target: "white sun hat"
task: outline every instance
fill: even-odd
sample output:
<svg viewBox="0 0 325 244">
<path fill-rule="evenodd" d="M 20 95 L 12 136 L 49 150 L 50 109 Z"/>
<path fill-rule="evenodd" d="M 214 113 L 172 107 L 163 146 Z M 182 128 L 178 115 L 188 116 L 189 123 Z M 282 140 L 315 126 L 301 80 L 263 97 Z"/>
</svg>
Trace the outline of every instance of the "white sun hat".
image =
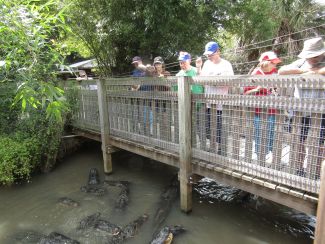
<svg viewBox="0 0 325 244">
<path fill-rule="evenodd" d="M 304 46 L 302 52 L 297 56 L 300 58 L 306 59 L 316 57 L 321 55 L 325 53 L 325 48 L 324 43 L 321 37 L 319 37 L 315 38 L 309 39 L 304 42 Z"/>
</svg>

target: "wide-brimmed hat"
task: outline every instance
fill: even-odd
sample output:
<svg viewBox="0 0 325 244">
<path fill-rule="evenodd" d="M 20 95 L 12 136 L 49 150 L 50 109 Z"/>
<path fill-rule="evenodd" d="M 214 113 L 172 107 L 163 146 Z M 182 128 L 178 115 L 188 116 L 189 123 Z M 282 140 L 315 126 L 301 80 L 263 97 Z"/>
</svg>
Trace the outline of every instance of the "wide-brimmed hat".
<svg viewBox="0 0 325 244">
<path fill-rule="evenodd" d="M 318 38 L 309 39 L 305 41 L 304 42 L 303 50 L 302 51 L 298 56 L 300 58 L 306 59 L 316 57 L 321 55 L 325 53 L 325 48 L 324 43 L 321 37 L 316 37 Z"/>
<path fill-rule="evenodd" d="M 259 59 L 259 62 L 266 61 L 270 61 L 275 64 L 277 64 L 281 62 L 281 61 L 273 51 L 270 51 L 262 53 Z"/>
</svg>

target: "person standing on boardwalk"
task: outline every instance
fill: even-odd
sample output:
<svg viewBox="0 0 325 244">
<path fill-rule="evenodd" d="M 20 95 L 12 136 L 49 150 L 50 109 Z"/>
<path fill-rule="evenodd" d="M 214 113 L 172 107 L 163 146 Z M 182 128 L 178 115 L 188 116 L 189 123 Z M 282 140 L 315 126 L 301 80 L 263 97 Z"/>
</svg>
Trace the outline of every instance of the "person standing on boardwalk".
<svg viewBox="0 0 325 244">
<path fill-rule="evenodd" d="M 171 75 L 170 72 L 166 71 L 165 66 L 165 64 L 163 58 L 159 56 L 155 57 L 153 62 L 154 72 L 153 76 L 156 77 L 167 77 Z"/>
<path fill-rule="evenodd" d="M 134 66 L 134 70 L 132 72 L 132 76 L 135 77 L 141 77 L 145 76 L 146 67 L 142 62 L 142 58 L 138 56 L 136 56 L 132 59 L 132 63 Z"/>
<path fill-rule="evenodd" d="M 273 51 L 269 51 L 261 54 L 259 59 L 259 63 L 256 68 L 252 71 L 251 75 L 273 75 L 278 73 L 276 66 L 281 62 L 281 61 Z M 272 108 L 268 109 L 267 126 L 267 132 L 266 163 L 272 163 L 272 153 L 274 137 L 275 123 L 275 118 L 276 110 Z M 262 108 L 255 108 L 254 125 L 255 152 L 253 155 L 253 159 L 256 160 L 259 153 L 260 152 L 262 132 L 261 129 L 261 118 Z M 259 86 L 249 86 L 244 88 L 244 95 L 266 96 L 271 95 L 277 95 L 276 88 L 272 87 L 271 88 L 267 88 Z"/>
<path fill-rule="evenodd" d="M 298 74 L 316 74 L 325 75 L 325 48 L 324 43 L 321 37 L 317 37 L 311 39 L 305 40 L 304 43 L 303 49 L 298 56 L 300 59 L 288 65 L 284 66 L 279 69 L 279 74 L 283 75 Z M 304 163 L 306 152 L 305 142 L 307 138 L 309 130 L 312 124 L 311 117 L 310 113 L 304 113 L 301 122 L 301 127 L 299 143 L 298 148 L 298 162 L 296 163 L 298 166 L 296 173 L 297 175 L 305 177 L 306 173 L 304 167 Z M 314 175 L 314 179 L 319 179 L 320 175 L 321 163 L 324 158 L 325 146 L 324 147 L 325 129 L 325 114 L 322 114 L 321 126 L 319 138 L 319 148 L 317 157 L 316 168 Z M 303 89 L 295 86 L 294 96 L 299 99 L 303 98 L 314 99 L 325 99 L 324 94 L 324 90 Z"/>
<path fill-rule="evenodd" d="M 189 53 L 181 51 L 178 58 L 179 63 L 181 70 L 175 75 L 178 76 L 184 76 L 193 77 L 197 75 L 197 69 L 191 65 L 191 56 Z M 202 109 L 202 103 L 196 102 L 195 106 L 196 120 L 196 127 L 201 143 L 200 145 L 203 145 L 201 138 L 203 137 L 199 136 L 203 133 L 200 133 L 201 129 L 199 125 L 199 116 L 200 112 Z M 199 84 L 191 84 L 191 93 L 194 94 L 203 94 L 204 90 L 203 86 Z M 172 88 L 173 91 L 177 91 L 177 86 Z"/>
<path fill-rule="evenodd" d="M 231 63 L 225 59 L 221 58 L 221 52 L 218 43 L 211 41 L 206 44 L 205 49 L 204 55 L 209 59 L 203 63 L 202 58 L 198 58 L 196 61 L 196 65 L 199 76 L 229 76 L 234 75 L 233 69 Z M 216 140 L 219 145 L 218 150 L 218 154 L 221 154 L 221 150 L 220 146 L 221 142 L 222 118 L 222 105 L 218 104 L 217 107 L 217 117 Z M 229 86 L 215 86 L 205 85 L 205 94 L 227 95 L 229 90 Z M 211 104 L 207 103 L 206 106 L 206 132 L 208 139 L 211 134 Z"/>
</svg>

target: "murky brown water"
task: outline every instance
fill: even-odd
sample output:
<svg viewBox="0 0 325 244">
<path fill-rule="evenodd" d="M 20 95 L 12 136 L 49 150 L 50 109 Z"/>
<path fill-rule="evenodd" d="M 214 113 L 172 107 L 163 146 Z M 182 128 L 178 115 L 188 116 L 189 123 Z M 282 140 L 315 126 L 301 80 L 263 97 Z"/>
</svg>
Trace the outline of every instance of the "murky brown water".
<svg viewBox="0 0 325 244">
<path fill-rule="evenodd" d="M 114 173 L 108 176 L 103 173 L 100 148 L 99 143 L 88 150 L 83 150 L 63 160 L 53 172 L 33 177 L 32 182 L 7 188 L 0 188 L 0 244 L 25 243 L 33 243 L 37 238 L 24 239 L 27 232 L 37 233 L 46 235 L 53 231 L 61 233 L 82 243 L 97 244 L 109 242 L 109 238 L 101 232 L 95 230 L 77 231 L 80 220 L 89 215 L 100 212 L 102 218 L 121 226 L 125 225 L 145 213 L 149 214 L 149 219 L 141 228 L 137 236 L 125 242 L 140 244 L 150 242 L 154 231 L 153 218 L 159 203 L 160 195 L 177 170 L 157 162 L 149 162 L 143 163 L 124 156 L 120 153 L 114 158 Z M 311 217 L 260 199 L 250 199 L 244 202 L 229 199 L 227 190 L 222 194 L 217 190 L 218 186 L 201 184 L 197 189 L 198 192 L 205 192 L 205 197 L 195 192 L 193 202 L 193 211 L 189 214 L 182 213 L 179 209 L 179 200 L 175 202 L 168 216 L 165 221 L 165 225 L 183 225 L 186 230 L 183 234 L 176 236 L 173 243 L 236 244 L 273 243 L 297 244 L 312 243 L 311 237 L 315 220 Z M 100 173 L 101 180 L 125 180 L 130 182 L 130 204 L 124 211 L 117 211 L 114 207 L 114 203 L 119 193 L 117 187 L 108 187 L 105 196 L 97 196 L 81 192 L 79 188 L 87 183 L 89 168 L 96 167 Z M 61 206 L 57 202 L 60 197 L 69 197 L 79 202 L 80 206 L 76 208 Z"/>
</svg>

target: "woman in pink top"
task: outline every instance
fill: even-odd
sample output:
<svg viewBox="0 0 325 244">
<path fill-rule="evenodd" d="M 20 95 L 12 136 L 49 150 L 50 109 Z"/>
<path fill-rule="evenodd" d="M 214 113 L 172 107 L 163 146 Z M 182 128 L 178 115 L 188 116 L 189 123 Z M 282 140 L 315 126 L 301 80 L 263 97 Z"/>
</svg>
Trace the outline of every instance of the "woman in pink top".
<svg viewBox="0 0 325 244">
<path fill-rule="evenodd" d="M 277 74 L 277 70 L 276 68 L 277 64 L 281 62 L 281 61 L 274 52 L 271 51 L 262 53 L 259 59 L 259 63 L 257 67 L 253 71 L 250 75 L 270 75 Z M 275 124 L 275 116 L 276 110 L 271 108 L 268 111 L 267 136 L 267 152 L 266 159 L 268 163 L 272 163 L 272 153 L 274 136 Z M 253 155 L 253 159 L 256 159 L 260 149 L 261 139 L 261 120 L 260 115 L 263 109 L 259 108 L 255 108 L 254 124 L 254 128 L 255 134 L 254 133 L 255 145 L 255 152 Z M 251 86 L 247 87 L 244 87 L 244 94 L 247 95 L 265 96 L 272 95 L 277 95 L 276 88 L 266 88 L 259 86 Z"/>
</svg>

